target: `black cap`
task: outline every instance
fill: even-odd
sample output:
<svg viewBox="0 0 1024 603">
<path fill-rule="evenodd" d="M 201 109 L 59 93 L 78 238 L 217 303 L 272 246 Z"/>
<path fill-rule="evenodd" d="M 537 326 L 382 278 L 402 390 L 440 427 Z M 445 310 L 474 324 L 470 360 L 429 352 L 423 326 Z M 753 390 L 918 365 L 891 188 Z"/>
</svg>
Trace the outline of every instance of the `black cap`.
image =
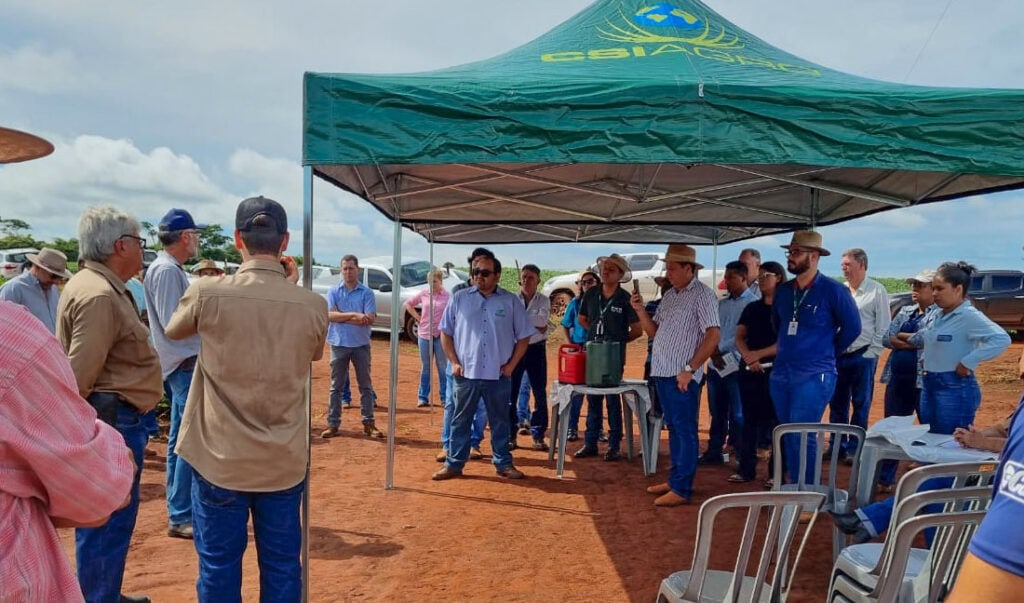
<svg viewBox="0 0 1024 603">
<path fill-rule="evenodd" d="M 240 231 L 248 231 L 271 227 L 276 228 L 276 233 L 281 234 L 287 232 L 287 216 L 283 207 L 278 202 L 262 196 L 245 199 L 241 202 L 236 211 L 236 229 Z M 257 225 L 252 224 L 258 216 L 265 216 L 270 220 Z"/>
</svg>

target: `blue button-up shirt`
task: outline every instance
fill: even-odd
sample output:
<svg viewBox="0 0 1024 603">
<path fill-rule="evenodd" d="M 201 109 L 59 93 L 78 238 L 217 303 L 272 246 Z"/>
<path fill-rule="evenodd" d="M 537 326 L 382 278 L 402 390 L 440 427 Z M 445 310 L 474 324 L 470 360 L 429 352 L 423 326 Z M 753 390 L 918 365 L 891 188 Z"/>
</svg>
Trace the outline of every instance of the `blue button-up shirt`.
<svg viewBox="0 0 1024 603">
<path fill-rule="evenodd" d="M 846 286 L 818 272 L 808 289 L 796 291 L 796 278 L 779 285 L 773 304 L 773 317 L 777 325 L 779 336 L 773 375 L 788 375 L 791 380 L 805 378 L 825 373 L 836 374 L 835 362 L 837 351 L 845 350 L 861 333 L 861 322 L 859 312 L 852 296 Z M 797 322 L 795 335 L 791 333 L 790 323 Z"/>
<path fill-rule="evenodd" d="M 440 331 L 454 339 L 454 347 L 465 377 L 471 379 L 496 380 L 501 376 L 501 367 L 510 360 L 517 342 L 530 337 L 536 331 L 527 318 L 526 309 L 518 296 L 499 287 L 490 295 L 486 297 L 474 286 L 455 293 L 442 316 Z"/>
<path fill-rule="evenodd" d="M 1010 345 L 1010 337 L 1005 331 L 990 320 L 967 300 L 950 312 L 939 311 L 929 326 L 920 330 L 909 339 L 912 344 L 924 347 L 921 353 L 923 369 L 928 372 L 945 372 L 954 371 L 958 363 L 974 371 L 981 362 L 998 357 Z"/>
<path fill-rule="evenodd" d="M 350 289 L 342 282 L 330 289 L 327 296 L 328 310 L 339 312 L 356 312 L 370 314 L 376 314 L 376 303 L 373 291 L 361 283 L 357 283 L 355 287 Z M 368 346 L 370 342 L 371 326 L 344 322 L 329 322 L 327 341 L 331 346 L 346 347 L 357 347 Z"/>
<path fill-rule="evenodd" d="M 44 324 L 51 333 L 56 334 L 56 316 L 59 297 L 59 290 L 55 285 L 44 291 L 39 281 L 31 272 L 27 270 L 0 287 L 0 299 L 16 303 L 23 306 Z"/>
<path fill-rule="evenodd" d="M 165 329 L 190 284 L 184 270 L 175 258 L 165 251 L 161 250 L 146 272 L 143 285 L 153 344 L 160 360 L 163 379 L 167 379 L 185 359 L 198 355 L 200 348 L 200 335 L 193 335 L 180 340 L 172 340 L 166 336 Z"/>
<path fill-rule="evenodd" d="M 737 297 L 729 296 L 718 301 L 719 320 L 721 332 L 721 336 L 718 349 L 723 354 L 737 351 L 735 336 L 739 320 L 743 310 L 747 305 L 758 299 L 750 289 L 746 289 Z"/>
</svg>

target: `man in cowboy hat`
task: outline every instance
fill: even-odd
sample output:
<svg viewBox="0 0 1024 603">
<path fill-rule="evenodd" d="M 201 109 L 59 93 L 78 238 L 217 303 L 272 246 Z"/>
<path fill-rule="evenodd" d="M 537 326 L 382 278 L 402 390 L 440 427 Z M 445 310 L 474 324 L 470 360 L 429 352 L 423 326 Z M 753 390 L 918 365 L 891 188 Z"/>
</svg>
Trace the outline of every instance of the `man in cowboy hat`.
<svg viewBox="0 0 1024 603">
<path fill-rule="evenodd" d="M 779 286 L 773 303 L 773 318 L 779 327 L 777 352 L 770 381 L 770 391 L 779 423 L 819 422 L 835 388 L 836 378 L 836 353 L 849 347 L 861 332 L 861 319 L 854 300 L 845 286 L 818 271 L 819 258 L 831 254 L 822 245 L 821 234 L 811 231 L 794 231 L 790 244 L 781 246 L 787 250 L 787 270 L 796 277 Z M 791 482 L 798 482 L 799 460 L 799 441 L 796 435 L 788 435 L 783 443 L 783 451 Z M 807 481 L 811 481 L 817 449 L 813 434 L 808 441 Z"/>
<path fill-rule="evenodd" d="M 632 279 L 631 272 L 625 259 L 617 254 L 597 258 L 602 284 L 592 288 L 581 298 L 578 320 L 588 332 L 587 341 L 603 340 L 620 342 L 622 347 L 622 361 L 625 362 L 625 344 L 639 337 L 641 330 L 637 315 L 630 303 L 630 295 L 619 285 Z M 620 446 L 622 435 L 621 397 L 617 394 L 603 395 L 587 394 L 588 414 L 583 447 L 573 455 L 577 458 L 589 457 L 598 455 L 597 445 L 603 421 L 602 414 L 602 397 L 607 401 L 609 432 L 608 448 L 604 456 L 605 461 L 617 461 L 620 457 Z"/>
<path fill-rule="evenodd" d="M 56 317 L 60 292 L 54 285 L 71 277 L 71 273 L 67 269 L 67 258 L 63 253 L 55 249 L 45 247 L 37 254 L 30 254 L 26 256 L 31 265 L 29 269 L 0 287 L 0 299 L 13 302 L 25 307 L 46 326 L 51 333 L 56 333 Z"/>
<path fill-rule="evenodd" d="M 224 274 L 224 270 L 214 261 L 209 259 L 203 259 L 194 266 L 191 271 L 193 274 L 201 277 L 208 276 L 219 276 Z"/>
<path fill-rule="evenodd" d="M 702 265 L 697 262 L 695 249 L 686 245 L 671 244 L 665 254 L 666 276 L 671 285 L 653 317 L 645 310 L 642 297 L 637 293 L 632 296 L 631 302 L 648 337 L 654 338 L 651 359 L 651 375 L 669 432 L 671 464 L 667 482 L 647 488 L 647 492 L 658 495 L 654 505 L 672 507 L 690 503 L 699 447 L 697 435 L 699 403 L 704 364 L 716 350 L 721 338 L 716 294 L 696 277 Z"/>
<path fill-rule="evenodd" d="M 166 501 L 168 517 L 167 536 L 188 539 L 193 538 L 192 515 L 192 469 L 175 451 L 181 421 L 200 347 L 199 335 L 175 341 L 167 336 L 165 329 L 190 283 L 183 267 L 184 263 L 197 255 L 200 239 L 200 231 L 207 226 L 195 223 L 189 211 L 175 208 L 168 211 L 158 223 L 158 236 L 163 248 L 147 270 L 144 285 L 147 309 L 154 345 L 161 362 L 162 376 L 171 393 L 166 468 Z"/>
</svg>

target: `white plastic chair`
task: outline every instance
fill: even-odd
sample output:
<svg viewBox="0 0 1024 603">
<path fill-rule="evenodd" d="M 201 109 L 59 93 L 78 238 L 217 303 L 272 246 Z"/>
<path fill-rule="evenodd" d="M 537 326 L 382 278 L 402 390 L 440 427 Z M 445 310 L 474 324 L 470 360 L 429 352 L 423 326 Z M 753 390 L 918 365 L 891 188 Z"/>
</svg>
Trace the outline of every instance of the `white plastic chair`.
<svg viewBox="0 0 1024 603">
<path fill-rule="evenodd" d="M 784 586 L 790 583 L 817 515 L 825 500 L 824 494 L 813 492 L 752 492 L 721 495 L 707 500 L 701 507 L 698 518 L 698 530 L 692 567 L 686 571 L 675 572 L 662 581 L 657 600 L 661 602 L 769 602 L 784 601 L 789 590 Z M 714 550 L 718 551 L 725 547 L 736 547 L 735 566 L 729 571 L 707 569 L 712 550 L 715 518 L 723 509 L 746 508 L 747 514 L 742 534 L 718 534 Z M 812 511 L 795 555 L 791 555 L 791 546 L 801 526 L 795 519 L 800 513 Z M 745 575 L 756 543 L 761 545 L 754 576 Z M 793 572 L 784 580 L 785 568 L 790 564 Z"/>
<path fill-rule="evenodd" d="M 889 531 L 884 544 L 869 543 L 850 546 L 843 550 L 834 567 L 830 587 L 830 601 L 841 595 L 850 601 L 931 602 L 942 599 L 954 581 L 972 535 L 991 502 L 992 487 L 981 486 L 963 488 L 932 490 L 911 494 L 898 503 L 892 523 L 896 528 Z M 938 527 L 930 549 L 913 548 L 912 544 L 917 534 L 928 527 Z M 941 511 L 917 515 L 931 505 L 942 505 Z"/>
<path fill-rule="evenodd" d="M 790 423 L 778 425 L 773 432 L 774 465 L 773 469 L 774 491 L 808 491 L 819 492 L 827 496 L 823 510 L 839 513 L 851 511 L 857 488 L 857 480 L 861 451 L 866 437 L 864 429 L 856 425 L 813 423 Z M 838 443 L 844 435 L 852 442 L 853 448 L 850 457 L 852 462 L 848 481 L 843 485 L 839 484 L 839 445 L 833 446 L 830 454 L 827 480 L 823 475 L 822 445 L 833 435 Z M 787 436 L 799 438 L 799 458 L 785 460 L 798 466 L 798 481 L 789 484 L 783 483 L 789 471 L 783 472 L 782 438 Z M 839 553 L 846 544 L 846 535 L 834 527 L 833 532 L 833 559 L 837 558 Z M 817 443 L 816 454 L 808 455 L 808 448 L 813 435 Z M 806 476 L 809 462 L 813 464 L 812 481 L 808 482 Z"/>
</svg>

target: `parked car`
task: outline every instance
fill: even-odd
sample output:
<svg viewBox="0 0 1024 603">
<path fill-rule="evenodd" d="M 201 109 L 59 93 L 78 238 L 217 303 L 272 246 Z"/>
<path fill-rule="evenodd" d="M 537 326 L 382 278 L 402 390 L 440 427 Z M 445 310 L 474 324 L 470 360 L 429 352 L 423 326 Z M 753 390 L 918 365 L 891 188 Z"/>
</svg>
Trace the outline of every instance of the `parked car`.
<svg viewBox="0 0 1024 603">
<path fill-rule="evenodd" d="M 1014 331 L 1019 336 L 1024 336 L 1024 272 L 1015 270 L 982 270 L 973 275 L 968 293 L 971 303 L 996 324 L 1010 331 Z M 902 307 L 912 304 L 909 293 L 899 293 L 890 295 L 890 308 L 893 315 Z"/>
<path fill-rule="evenodd" d="M 658 253 L 635 253 L 631 254 L 621 254 L 628 264 L 632 273 L 632 278 L 638 281 L 639 290 L 645 301 L 651 301 L 659 295 L 659 288 L 653 279 L 664 274 L 665 268 L 665 261 Z M 550 300 L 552 317 L 560 319 L 564 314 L 567 305 L 578 293 L 578 288 L 575 282 L 578 276 L 578 271 L 549 278 L 540 289 Z M 711 274 L 711 269 L 701 271 L 697 278 L 715 290 L 720 298 L 724 293 L 714 288 L 716 280 Z M 599 274 L 597 265 L 593 264 L 586 268 Z M 632 293 L 632 283 L 627 283 L 622 286 Z M 722 274 L 721 269 L 716 272 L 720 278 Z"/>
<path fill-rule="evenodd" d="M 38 253 L 39 250 L 34 248 L 15 248 L 13 249 L 0 250 L 0 275 L 6 279 L 10 279 L 20 275 L 23 270 L 26 266 L 27 259 L 27 255 Z"/>
<path fill-rule="evenodd" d="M 394 285 L 392 270 L 393 263 L 392 258 L 384 256 L 359 259 L 361 281 L 374 292 L 377 309 L 376 321 L 372 326 L 373 331 L 390 332 L 392 309 L 392 292 Z M 428 261 L 416 258 L 403 260 L 400 270 L 400 298 L 402 304 L 418 292 L 427 287 L 427 276 L 432 267 Z M 329 289 L 341 281 L 341 274 L 330 274 L 335 268 L 314 266 L 313 290 L 325 296 Z M 401 321 L 401 333 L 412 340 L 416 340 L 418 323 L 410 314 L 402 310 Z M 443 281 L 443 286 L 450 291 L 458 284 L 467 280 L 468 275 L 456 270 L 448 270 Z M 327 268 L 327 272 L 321 270 L 317 268 Z"/>
</svg>

